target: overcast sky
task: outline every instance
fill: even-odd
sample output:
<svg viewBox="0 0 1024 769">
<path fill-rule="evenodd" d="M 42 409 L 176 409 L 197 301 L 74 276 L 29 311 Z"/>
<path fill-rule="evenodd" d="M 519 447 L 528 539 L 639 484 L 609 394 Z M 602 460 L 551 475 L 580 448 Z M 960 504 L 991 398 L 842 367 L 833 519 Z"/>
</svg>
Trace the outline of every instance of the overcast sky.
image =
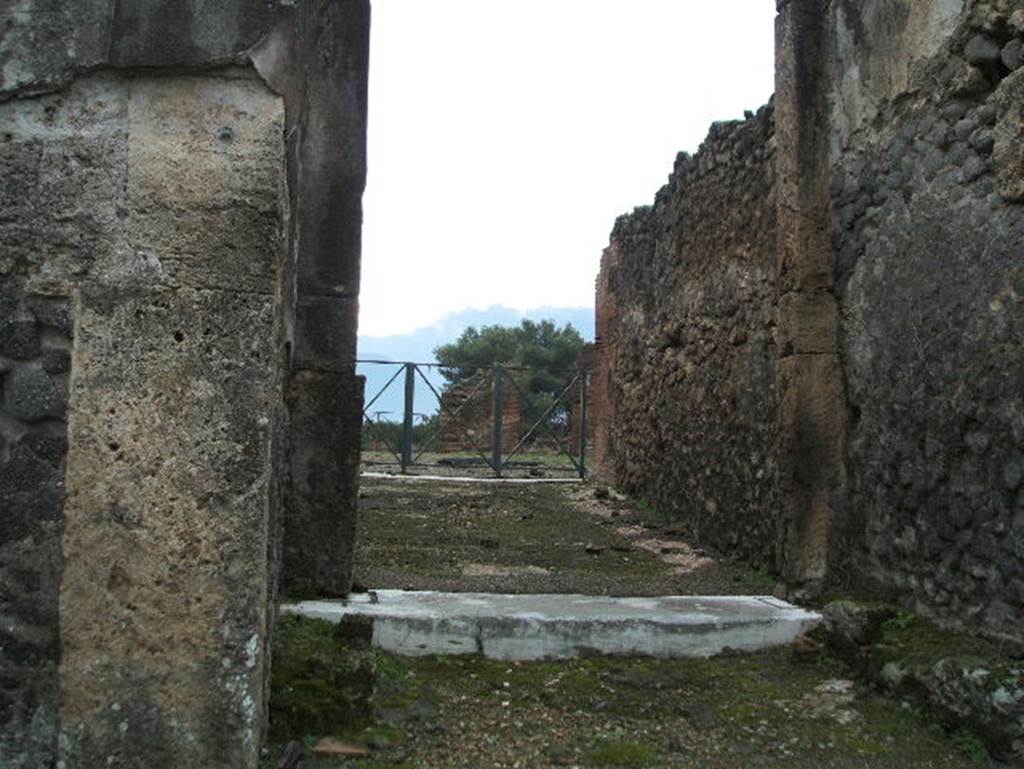
<svg viewBox="0 0 1024 769">
<path fill-rule="evenodd" d="M 713 120 L 734 119 L 766 102 L 773 91 L 773 1 L 759 0 L 374 0 L 371 44 L 368 184 L 366 189 L 360 331 L 364 336 L 404 333 L 429 324 L 450 312 L 499 304 L 517 308 L 591 305 L 599 259 L 616 216 L 650 202 L 669 174 L 678 150 L 695 151 Z"/>
</svg>

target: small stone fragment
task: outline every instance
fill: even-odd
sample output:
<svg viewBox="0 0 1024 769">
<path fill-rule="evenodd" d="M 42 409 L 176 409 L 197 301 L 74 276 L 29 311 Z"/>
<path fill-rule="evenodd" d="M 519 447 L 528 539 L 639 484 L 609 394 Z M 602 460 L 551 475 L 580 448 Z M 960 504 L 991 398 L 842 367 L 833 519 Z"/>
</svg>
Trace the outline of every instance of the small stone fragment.
<svg viewBox="0 0 1024 769">
<path fill-rule="evenodd" d="M 990 443 L 989 437 L 986 433 L 978 431 L 973 431 L 966 434 L 964 438 L 966 444 L 975 454 L 983 454 L 988 447 Z"/>
<path fill-rule="evenodd" d="M 983 34 L 977 34 L 969 41 L 965 47 L 964 52 L 965 57 L 970 64 L 975 65 L 984 65 L 994 63 L 1000 60 L 1000 55 L 1001 51 L 999 46 L 990 36 Z"/>
<path fill-rule="evenodd" d="M 335 738 L 329 737 L 324 737 L 313 747 L 313 754 L 321 756 L 335 756 L 355 758 L 361 758 L 369 756 L 370 752 L 369 748 L 364 745 L 344 742 Z"/>
<path fill-rule="evenodd" d="M 822 652 L 822 645 L 807 635 L 800 635 L 795 638 L 792 647 L 792 654 L 794 659 L 799 662 L 813 662 L 821 656 Z"/>
<path fill-rule="evenodd" d="M 994 132 L 990 129 L 986 128 L 981 128 L 974 132 L 970 138 L 970 144 L 975 150 L 984 155 L 991 155 L 995 142 Z"/>
<path fill-rule="evenodd" d="M 1014 11 L 1009 20 L 1008 24 L 1011 30 L 1012 30 L 1019 35 L 1024 35 L 1024 9 L 1020 9 L 1015 11 Z"/>
<path fill-rule="evenodd" d="M 959 181 L 963 184 L 968 184 L 975 181 L 982 176 L 988 171 L 988 164 L 982 159 L 973 155 L 967 161 L 962 168 L 959 175 Z"/>
<path fill-rule="evenodd" d="M 708 706 L 702 703 L 690 702 L 679 705 L 679 711 L 696 731 L 708 731 L 715 728 L 717 724 L 717 719 L 713 710 Z"/>
<path fill-rule="evenodd" d="M 998 114 L 997 108 L 994 104 L 988 103 L 979 107 L 975 113 L 975 117 L 981 125 L 987 126 L 991 126 L 995 125 Z"/>
<path fill-rule="evenodd" d="M 977 129 L 978 125 L 976 121 L 968 117 L 957 122 L 953 128 L 953 132 L 957 140 L 964 141 Z"/>
<path fill-rule="evenodd" d="M 1001 52 L 1001 59 L 1003 63 L 1010 71 L 1014 71 L 1020 67 L 1022 63 L 1022 49 L 1024 49 L 1024 41 L 1018 38 L 1011 41 L 1004 46 Z"/>
<path fill-rule="evenodd" d="M 962 101 L 953 101 L 943 106 L 940 111 L 940 115 L 947 120 L 956 121 L 964 117 L 969 108 L 968 104 Z"/>
<path fill-rule="evenodd" d="M 1024 480 L 1024 459 L 1018 458 L 1006 463 L 1003 469 L 1003 477 L 1004 483 L 1007 489 L 1012 491 L 1017 489 Z"/>
<path fill-rule="evenodd" d="M 978 67 L 965 65 L 962 71 L 957 74 L 953 79 L 950 85 L 951 93 L 955 95 L 972 95 L 982 93 L 991 89 L 992 85 L 990 81 Z"/>
</svg>

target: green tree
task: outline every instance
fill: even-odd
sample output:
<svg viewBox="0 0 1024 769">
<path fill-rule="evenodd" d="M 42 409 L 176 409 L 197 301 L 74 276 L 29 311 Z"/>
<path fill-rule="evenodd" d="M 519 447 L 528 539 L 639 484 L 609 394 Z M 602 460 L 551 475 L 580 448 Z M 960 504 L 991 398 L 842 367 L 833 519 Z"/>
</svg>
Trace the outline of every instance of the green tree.
<svg viewBox="0 0 1024 769">
<path fill-rule="evenodd" d="M 442 365 L 441 374 L 449 385 L 465 381 L 482 370 L 497 364 L 524 369 L 510 372 L 524 393 L 524 409 L 528 416 L 537 419 L 543 414 L 570 380 L 579 363 L 579 358 L 584 342 L 577 330 L 570 323 L 560 328 L 551 320 L 534 321 L 523 320 L 518 327 L 488 326 L 467 328 L 455 342 L 437 347 L 434 351 L 435 358 Z M 553 413 L 555 423 L 564 420 L 568 410 L 566 403 Z"/>
</svg>

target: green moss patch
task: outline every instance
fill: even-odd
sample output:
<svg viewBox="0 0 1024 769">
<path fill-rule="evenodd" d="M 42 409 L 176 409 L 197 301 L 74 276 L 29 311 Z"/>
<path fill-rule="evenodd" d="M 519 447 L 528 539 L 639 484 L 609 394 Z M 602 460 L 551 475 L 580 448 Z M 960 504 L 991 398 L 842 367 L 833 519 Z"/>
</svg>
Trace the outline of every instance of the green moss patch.
<svg viewBox="0 0 1024 769">
<path fill-rule="evenodd" d="M 894 610 L 894 616 L 882 624 L 882 632 L 877 647 L 886 658 L 900 663 L 907 668 L 930 668 L 940 660 L 953 657 L 968 659 L 986 660 L 991 666 L 1001 666 L 1006 660 L 1005 652 L 994 643 L 962 633 L 940 628 L 933 623 L 911 612 Z"/>
<path fill-rule="evenodd" d="M 376 677 L 376 655 L 367 646 L 364 629 L 293 616 L 279 618 L 273 644 L 270 714 L 270 735 L 273 740 L 283 741 L 303 738 L 309 736 L 342 735 L 369 718 Z"/>
<path fill-rule="evenodd" d="M 604 740 L 596 747 L 586 752 L 584 759 L 588 764 L 598 767 L 622 767 L 628 769 L 641 769 L 652 765 L 658 755 L 658 751 L 651 746 L 640 742 L 625 740 Z"/>
</svg>

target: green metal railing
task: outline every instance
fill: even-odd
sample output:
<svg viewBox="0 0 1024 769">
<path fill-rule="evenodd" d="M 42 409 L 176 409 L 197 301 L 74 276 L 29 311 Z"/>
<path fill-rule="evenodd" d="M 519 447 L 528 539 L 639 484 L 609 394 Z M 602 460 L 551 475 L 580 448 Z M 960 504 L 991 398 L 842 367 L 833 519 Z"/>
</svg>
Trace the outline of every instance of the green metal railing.
<svg viewBox="0 0 1024 769">
<path fill-rule="evenodd" d="M 544 465 L 543 472 L 566 472 L 583 479 L 587 473 L 587 405 L 588 372 L 579 369 L 564 371 L 565 380 L 541 415 L 524 413 L 527 428 L 510 451 L 505 451 L 505 407 L 509 388 L 514 388 L 521 406 L 530 400 L 527 392 L 517 379 L 534 370 L 522 367 L 499 365 L 477 370 L 489 372 L 487 376 L 479 376 L 457 408 L 446 407 L 443 388 L 436 387 L 425 372 L 443 367 L 437 363 L 426 363 L 359 360 L 360 366 L 394 366 L 395 370 L 386 383 L 364 405 L 364 433 L 370 441 L 386 447 L 390 459 L 364 459 L 364 465 L 390 467 L 404 474 L 431 468 L 448 468 L 459 462 L 450 458 L 431 461 L 431 453 L 440 455 L 440 440 L 445 429 L 454 422 L 476 456 L 461 463 L 484 469 L 499 478 L 513 471 L 536 470 L 538 465 Z M 469 433 L 460 416 L 472 404 L 481 405 L 488 396 L 490 400 L 489 446 L 479 447 L 479 438 Z M 420 429 L 420 445 L 417 449 L 416 416 L 425 417 L 416 410 L 417 378 L 424 383 L 437 403 L 436 419 L 426 438 Z M 400 379 L 404 388 L 402 418 L 400 422 L 382 421 L 381 416 L 392 412 L 373 411 L 373 407 Z M 562 461 L 562 466 L 522 459 L 529 449 L 535 449 L 543 436 L 556 449 L 545 453 Z M 559 423 L 556 416 L 565 415 L 565 423 Z M 578 431 L 578 439 L 574 441 L 573 433 Z"/>
</svg>

